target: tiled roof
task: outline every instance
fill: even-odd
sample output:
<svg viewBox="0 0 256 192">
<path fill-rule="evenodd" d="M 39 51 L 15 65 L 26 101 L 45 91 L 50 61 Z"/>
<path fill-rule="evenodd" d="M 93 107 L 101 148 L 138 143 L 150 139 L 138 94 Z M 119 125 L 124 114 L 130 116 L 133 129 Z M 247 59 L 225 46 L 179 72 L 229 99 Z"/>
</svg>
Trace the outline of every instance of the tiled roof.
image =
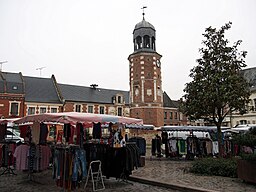
<svg viewBox="0 0 256 192">
<path fill-rule="evenodd" d="M 58 84 L 58 86 L 63 98 L 64 99 L 68 101 L 84 102 L 101 103 L 111 104 L 112 102 L 112 97 L 117 95 L 115 94 L 122 94 L 125 100 L 125 104 L 129 104 L 129 92 L 127 91 L 116 90 L 99 88 L 94 88 L 82 86 L 72 85 L 62 84 Z"/>
<path fill-rule="evenodd" d="M 165 91 L 163 94 L 163 103 L 164 107 L 173 108 L 178 108 L 179 106 L 179 101 L 175 101 L 170 99 L 170 98 Z"/>
<path fill-rule="evenodd" d="M 54 82 L 52 78 L 42 78 L 34 77 L 24 76 L 25 88 L 25 101 L 32 102 L 54 103 L 61 103 L 61 102 L 57 93 L 57 91 L 55 87 Z"/>
<path fill-rule="evenodd" d="M 256 87 L 256 67 L 252 68 L 250 68 L 242 70 L 242 73 L 244 77 L 250 84 L 251 90 L 254 91 Z"/>
<path fill-rule="evenodd" d="M 113 104 L 113 97 L 119 94 L 124 96 L 125 104 L 130 104 L 129 97 L 129 91 L 117 90 L 110 89 L 96 88 L 75 85 L 63 84 L 57 83 L 57 89 L 55 86 L 55 80 L 54 76 L 51 78 L 42 78 L 36 77 L 24 76 L 20 73 L 0 72 L 0 93 L 4 93 L 4 84 L 7 83 L 7 89 L 8 93 L 25 93 L 25 101 L 29 102 L 50 103 L 62 103 L 60 97 L 66 101 L 81 102 L 96 103 Z M 163 94 L 164 107 L 174 108 L 178 108 L 179 104 L 179 101 L 175 101 L 170 99 L 165 91 Z M 24 79 L 25 90 L 23 90 L 23 81 Z M 18 89 L 13 89 L 14 85 Z"/>
<path fill-rule="evenodd" d="M 22 80 L 22 76 L 21 73 L 16 73 L 4 72 L 0 72 L 1 73 L 0 78 L 0 92 L 2 93 L 7 92 L 6 93 L 23 94 L 24 94 L 23 84 Z M 5 83 L 6 85 L 6 92 L 5 90 Z"/>
</svg>

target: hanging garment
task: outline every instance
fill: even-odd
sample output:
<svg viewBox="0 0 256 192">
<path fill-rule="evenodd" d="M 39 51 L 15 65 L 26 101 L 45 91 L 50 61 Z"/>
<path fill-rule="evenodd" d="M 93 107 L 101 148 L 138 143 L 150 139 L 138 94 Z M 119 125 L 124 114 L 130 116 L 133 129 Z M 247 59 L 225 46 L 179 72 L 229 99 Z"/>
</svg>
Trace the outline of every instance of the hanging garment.
<svg viewBox="0 0 256 192">
<path fill-rule="evenodd" d="M 42 123 L 40 123 L 40 136 L 39 143 L 42 144 L 46 144 L 46 142 L 48 134 L 48 128 L 46 124 Z"/>
<path fill-rule="evenodd" d="M 2 144 L 0 144 L 0 169 L 2 167 L 3 163 L 3 149 L 4 145 Z"/>
<path fill-rule="evenodd" d="M 169 142 L 169 151 L 170 153 L 175 152 L 177 152 L 177 140 L 175 139 L 170 139 Z"/>
<path fill-rule="evenodd" d="M 7 130 L 7 124 L 0 124 L 0 142 L 4 141 Z"/>
<path fill-rule="evenodd" d="M 27 170 L 28 168 L 27 164 L 28 162 L 28 157 L 27 159 L 29 152 L 29 146 L 27 145 L 22 145 L 18 146 L 15 150 L 15 151 L 13 155 L 16 159 L 16 170 Z"/>
<path fill-rule="evenodd" d="M 139 137 L 133 137 L 129 139 L 128 142 L 132 142 L 136 143 L 137 147 L 138 145 L 139 151 L 141 156 L 145 156 L 146 154 L 146 142 L 145 138 Z"/>
<path fill-rule="evenodd" d="M 161 138 L 156 138 L 156 146 L 157 156 L 160 157 L 162 153 L 161 152 L 161 147 L 162 143 L 161 142 Z"/>
<path fill-rule="evenodd" d="M 206 146 L 207 155 L 214 153 L 213 152 L 213 144 L 211 140 L 207 140 L 206 142 L 205 140 Z"/>
<path fill-rule="evenodd" d="M 152 157 L 153 156 L 157 155 L 156 154 L 156 139 L 152 139 L 151 150 Z"/>
<path fill-rule="evenodd" d="M 72 181 L 76 181 L 78 180 L 79 172 L 81 173 L 82 178 L 85 178 L 87 176 L 86 159 L 86 154 L 85 150 L 80 149 L 76 149 L 75 151 L 73 164 Z"/>
<path fill-rule="evenodd" d="M 69 142 L 71 135 L 71 125 L 69 124 L 64 124 L 64 137 L 66 142 Z"/>
<path fill-rule="evenodd" d="M 92 135 L 93 133 L 93 138 L 96 139 L 100 139 L 101 137 L 101 123 L 93 123 L 93 131 Z"/>
<path fill-rule="evenodd" d="M 168 133 L 166 132 L 162 132 L 161 136 L 162 138 L 162 142 L 163 144 L 167 144 L 168 138 Z"/>
<path fill-rule="evenodd" d="M 214 141 L 213 144 L 213 155 L 215 155 L 219 153 L 218 141 Z"/>
<path fill-rule="evenodd" d="M 40 148 L 40 161 L 41 159 L 40 166 L 40 170 L 45 170 L 49 167 L 49 163 L 52 156 L 51 150 L 50 147 L 41 145 Z"/>
<path fill-rule="evenodd" d="M 32 140 L 33 143 L 35 144 L 39 144 L 40 138 L 40 122 L 34 122 L 31 128 Z"/>
<path fill-rule="evenodd" d="M 178 151 L 180 155 L 186 155 L 187 153 L 187 144 L 185 140 L 178 140 Z"/>
</svg>

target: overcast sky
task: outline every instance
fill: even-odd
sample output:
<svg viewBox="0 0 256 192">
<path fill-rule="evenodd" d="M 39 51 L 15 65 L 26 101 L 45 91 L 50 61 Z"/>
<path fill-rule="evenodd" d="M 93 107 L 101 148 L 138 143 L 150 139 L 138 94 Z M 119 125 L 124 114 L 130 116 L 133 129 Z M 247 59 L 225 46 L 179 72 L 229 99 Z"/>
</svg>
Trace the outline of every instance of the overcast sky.
<svg viewBox="0 0 256 192">
<path fill-rule="evenodd" d="M 226 36 L 232 43 L 240 39 L 243 41 L 239 49 L 249 51 L 246 60 L 247 68 L 255 67 L 256 61 L 256 0 L 146 0 L 47 0 L 0 0 L 0 62 L 7 61 L 9 62 L 2 64 L 2 71 L 9 72 L 20 72 L 26 76 L 41 77 L 50 77 L 53 73 L 59 83 L 87 86 L 96 82 L 102 88 L 129 91 L 129 63 L 127 59 L 129 54 L 133 53 L 133 30 L 136 24 L 142 20 L 142 12 L 141 7 L 146 6 L 144 19 L 154 25 L 156 32 L 156 51 L 162 55 L 162 75 L 163 89 L 172 99 L 177 100 L 183 95 L 185 84 L 192 80 L 188 76 L 192 68 L 197 65 L 196 59 L 200 58 L 198 49 L 202 47 L 204 29 L 210 26 L 219 28 L 229 21 L 233 23 Z M 36 69 L 46 67 L 41 70 Z"/>
</svg>

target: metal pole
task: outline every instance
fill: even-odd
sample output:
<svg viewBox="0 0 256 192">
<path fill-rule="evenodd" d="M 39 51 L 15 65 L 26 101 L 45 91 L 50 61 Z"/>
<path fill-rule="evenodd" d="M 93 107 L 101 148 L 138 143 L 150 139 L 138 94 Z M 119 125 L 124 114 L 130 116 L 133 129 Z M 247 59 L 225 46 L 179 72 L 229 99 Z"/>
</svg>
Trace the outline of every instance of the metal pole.
<svg viewBox="0 0 256 192">
<path fill-rule="evenodd" d="M 0 61 L 1 68 L 0 66 L 0 71 L 2 71 L 2 64 L 9 62 L 7 61 L 2 61 L 1 63 Z"/>
</svg>

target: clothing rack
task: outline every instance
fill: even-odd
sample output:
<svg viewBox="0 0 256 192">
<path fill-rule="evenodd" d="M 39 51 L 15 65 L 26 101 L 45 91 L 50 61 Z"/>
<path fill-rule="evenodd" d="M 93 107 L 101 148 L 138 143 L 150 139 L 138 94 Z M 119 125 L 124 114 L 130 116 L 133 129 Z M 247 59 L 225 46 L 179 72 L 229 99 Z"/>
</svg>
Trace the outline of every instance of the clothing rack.
<svg viewBox="0 0 256 192">
<path fill-rule="evenodd" d="M 0 176 L 3 175 L 7 174 L 10 175 L 16 175 L 18 174 L 14 173 L 14 168 L 11 167 L 11 160 L 13 160 L 13 154 L 9 147 L 10 144 L 17 144 L 13 142 L 3 142 L 5 143 L 1 143 L 7 146 L 8 147 L 4 147 L 6 148 L 4 149 L 9 151 L 6 153 L 6 150 L 5 152 L 6 155 L 7 153 L 7 155 L 4 157 L 8 159 L 4 161 L 7 161 L 7 164 L 3 171 L 0 175 Z"/>
<path fill-rule="evenodd" d="M 6 168 L 4 170 L 0 175 L 0 176 L 6 174 L 12 175 L 16 175 L 18 174 L 14 173 L 14 169 L 10 167 L 12 166 L 10 164 L 11 155 L 12 155 L 10 151 L 8 153 L 8 164 Z"/>
<path fill-rule="evenodd" d="M 57 145 L 59 146 L 55 146 L 54 158 L 53 163 L 53 176 L 56 180 L 57 186 L 61 187 L 63 192 L 64 191 L 76 190 L 80 179 L 84 178 L 87 174 L 86 169 L 86 165 L 85 154 L 84 149 L 81 149 L 79 145 Z M 79 175 L 78 170 L 79 170 L 78 166 L 81 166 L 81 175 Z M 64 170 L 60 172 L 57 171 L 61 169 L 61 170 Z M 76 169 L 76 174 L 75 172 Z M 79 177 L 82 176 L 81 178 Z"/>
<path fill-rule="evenodd" d="M 31 163 L 34 163 L 32 158 L 33 158 L 35 157 L 31 155 L 33 155 L 32 152 L 32 147 L 35 147 L 35 145 L 31 143 L 29 145 L 29 156 L 27 157 L 28 159 L 28 177 L 29 181 L 36 181 L 34 180 L 33 169 L 33 164 Z"/>
</svg>

